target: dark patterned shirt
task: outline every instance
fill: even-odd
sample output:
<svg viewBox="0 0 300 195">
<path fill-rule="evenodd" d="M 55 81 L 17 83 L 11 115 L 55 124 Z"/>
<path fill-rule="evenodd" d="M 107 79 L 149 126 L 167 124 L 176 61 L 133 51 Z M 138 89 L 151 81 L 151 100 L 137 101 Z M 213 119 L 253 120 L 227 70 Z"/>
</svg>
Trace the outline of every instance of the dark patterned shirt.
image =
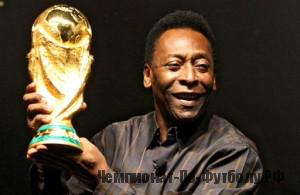
<svg viewBox="0 0 300 195">
<path fill-rule="evenodd" d="M 93 137 L 92 142 L 96 145 L 106 158 L 107 162 L 110 166 L 110 170 L 106 172 L 99 172 L 99 180 L 97 184 L 92 186 L 78 180 L 74 177 L 71 177 L 66 184 L 66 188 L 60 188 L 63 192 L 74 194 L 88 193 L 101 194 L 194 194 L 254 194 L 261 179 L 263 168 L 256 148 L 253 142 L 240 132 L 237 128 L 221 117 L 214 115 L 213 116 L 207 115 L 195 126 L 171 127 L 168 131 L 167 140 L 163 144 L 160 140 L 160 132 L 155 119 L 155 113 L 152 112 L 142 116 L 137 116 L 125 121 L 114 123 L 108 126 Z M 45 182 L 35 182 L 41 187 L 40 191 L 47 191 L 45 188 Z M 44 178 L 51 176 L 44 174 Z"/>
</svg>

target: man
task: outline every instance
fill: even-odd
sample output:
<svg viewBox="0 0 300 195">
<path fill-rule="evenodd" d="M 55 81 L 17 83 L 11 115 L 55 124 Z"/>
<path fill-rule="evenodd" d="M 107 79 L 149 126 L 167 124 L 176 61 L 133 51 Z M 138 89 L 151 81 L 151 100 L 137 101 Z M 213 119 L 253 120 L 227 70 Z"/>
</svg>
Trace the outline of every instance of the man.
<svg viewBox="0 0 300 195">
<path fill-rule="evenodd" d="M 43 145 L 28 150 L 28 158 L 35 160 L 38 165 L 32 168 L 33 183 L 36 191 L 46 193 L 59 193 L 69 193 L 77 194 L 90 192 L 96 194 L 254 194 L 262 172 L 262 165 L 254 144 L 229 122 L 215 115 L 211 115 L 205 110 L 211 93 L 216 89 L 214 54 L 215 40 L 212 31 L 204 18 L 196 13 L 189 11 L 177 11 L 165 16 L 156 23 L 148 34 L 146 42 L 144 74 L 144 87 L 152 89 L 153 94 L 155 111 L 142 116 L 137 116 L 125 121 L 113 123 L 95 135 L 90 143 L 86 138 L 81 138 L 83 153 L 75 158 L 67 159 L 77 165 L 76 169 L 70 167 L 68 163 L 34 159 L 34 155 L 48 148 Z M 28 124 L 34 131 L 42 124 L 51 122 L 47 115 L 51 113 L 51 109 L 43 98 L 35 92 L 34 84 L 29 84 L 24 99 L 28 104 Z M 91 176 L 87 179 L 82 177 L 82 170 L 87 170 Z M 73 176 L 65 183 L 66 172 Z M 50 168 L 49 165 L 61 167 L 61 170 Z M 257 180 L 247 180 L 249 175 Z M 124 179 L 128 174 L 131 176 L 128 180 Z M 142 174 L 146 177 L 138 177 L 138 173 Z M 53 157 L 57 161 L 61 159 Z"/>
</svg>

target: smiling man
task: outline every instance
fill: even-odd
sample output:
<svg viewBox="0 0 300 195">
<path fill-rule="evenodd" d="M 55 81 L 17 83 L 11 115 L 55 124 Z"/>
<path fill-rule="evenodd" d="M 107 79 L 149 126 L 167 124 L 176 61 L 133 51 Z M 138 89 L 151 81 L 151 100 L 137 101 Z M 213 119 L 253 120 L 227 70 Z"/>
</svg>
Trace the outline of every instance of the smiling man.
<svg viewBox="0 0 300 195">
<path fill-rule="evenodd" d="M 135 116 L 126 121 L 117 122 L 110 125 L 93 137 L 92 143 L 82 137 L 81 141 L 84 152 L 73 161 L 78 165 L 78 170 L 69 168 L 67 164 L 58 169 L 50 168 L 51 162 L 39 162 L 39 158 L 34 160 L 40 165 L 32 168 L 33 184 L 36 192 L 60 192 L 76 194 L 84 193 L 105 194 L 255 194 L 262 172 L 262 165 L 256 148 L 253 142 L 240 132 L 237 128 L 221 117 L 209 114 L 206 109 L 210 95 L 216 88 L 214 54 L 215 40 L 212 31 L 204 18 L 198 14 L 190 11 L 177 11 L 165 16 L 156 23 L 148 34 L 146 42 L 144 74 L 144 87 L 152 89 L 154 101 L 154 111 L 142 116 Z M 35 91 L 34 84 L 30 84 L 23 99 L 30 104 L 28 125 L 34 129 L 42 124 L 50 121 L 45 118 L 52 111 Z M 34 159 L 34 155 L 42 150 L 47 150 L 47 146 L 39 146 L 28 151 L 28 158 Z M 80 167 L 90 173 L 91 179 L 83 179 L 79 176 Z M 64 172 L 68 172 L 71 176 L 67 181 Z"/>
<path fill-rule="evenodd" d="M 144 86 L 148 88 L 152 88 L 155 105 L 155 110 L 157 114 L 158 120 L 165 129 L 170 125 L 165 123 L 173 123 L 175 124 L 189 122 L 193 122 L 198 119 L 201 114 L 205 111 L 205 107 L 209 96 L 212 90 L 216 89 L 215 82 L 215 78 L 213 58 L 211 45 L 206 37 L 203 34 L 192 29 L 183 27 L 168 30 L 163 33 L 157 41 L 152 59 L 146 62 L 144 73 Z"/>
</svg>

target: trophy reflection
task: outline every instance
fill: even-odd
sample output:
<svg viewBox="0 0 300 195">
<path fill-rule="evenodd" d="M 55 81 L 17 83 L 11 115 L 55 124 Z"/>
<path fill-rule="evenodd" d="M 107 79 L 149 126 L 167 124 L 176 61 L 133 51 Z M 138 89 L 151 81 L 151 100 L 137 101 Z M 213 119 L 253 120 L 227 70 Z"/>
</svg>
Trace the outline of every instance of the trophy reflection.
<svg viewBox="0 0 300 195">
<path fill-rule="evenodd" d="M 47 145 L 48 149 L 64 153 L 79 153 L 82 151 L 79 139 L 71 122 L 72 117 L 80 108 L 83 102 L 83 91 L 90 72 L 93 59 L 92 55 L 89 53 L 92 34 L 90 24 L 83 14 L 75 8 L 67 5 L 56 5 L 47 9 L 37 17 L 32 27 L 32 48 L 28 55 L 29 63 L 29 72 L 32 79 L 36 84 L 36 91 L 41 94 L 54 109 L 50 116 L 52 120 L 50 124 L 43 125 L 36 131 L 34 136 L 29 145 L 30 148 L 40 144 Z"/>
</svg>

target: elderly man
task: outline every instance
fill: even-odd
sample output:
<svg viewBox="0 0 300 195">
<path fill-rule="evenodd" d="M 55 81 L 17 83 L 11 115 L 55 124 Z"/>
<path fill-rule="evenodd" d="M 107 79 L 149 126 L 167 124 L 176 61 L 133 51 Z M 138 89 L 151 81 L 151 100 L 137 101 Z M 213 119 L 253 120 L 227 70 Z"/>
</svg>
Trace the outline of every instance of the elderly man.
<svg viewBox="0 0 300 195">
<path fill-rule="evenodd" d="M 216 89 L 215 58 L 215 41 L 214 36 L 206 20 L 198 14 L 190 11 L 177 11 L 167 15 L 158 21 L 149 32 L 146 40 L 144 74 L 144 87 L 152 89 L 154 101 L 154 111 L 141 116 L 135 116 L 126 121 L 117 122 L 108 126 L 94 136 L 91 142 L 84 138 L 80 138 L 84 152 L 75 158 L 67 157 L 69 162 L 74 162 L 74 167 L 62 160 L 60 169 L 51 167 L 51 161 L 42 161 L 34 158 L 35 154 L 47 150 L 47 146 L 41 145 L 29 150 L 27 156 L 37 164 L 32 167 L 32 184 L 35 192 L 61 194 L 65 193 L 78 194 L 83 193 L 106 194 L 252 194 L 256 192 L 262 171 L 262 165 L 256 148 L 253 142 L 240 132 L 237 128 L 221 117 L 209 114 L 206 109 L 210 95 Z M 36 93 L 34 82 L 28 86 L 24 99 L 28 104 L 28 125 L 35 130 L 42 124 L 51 122 L 47 115 L 51 113 L 51 109 L 40 95 Z M 83 179 L 82 174 L 83 170 L 87 170 L 89 177 Z M 54 158 L 57 162 L 61 158 Z"/>
</svg>

